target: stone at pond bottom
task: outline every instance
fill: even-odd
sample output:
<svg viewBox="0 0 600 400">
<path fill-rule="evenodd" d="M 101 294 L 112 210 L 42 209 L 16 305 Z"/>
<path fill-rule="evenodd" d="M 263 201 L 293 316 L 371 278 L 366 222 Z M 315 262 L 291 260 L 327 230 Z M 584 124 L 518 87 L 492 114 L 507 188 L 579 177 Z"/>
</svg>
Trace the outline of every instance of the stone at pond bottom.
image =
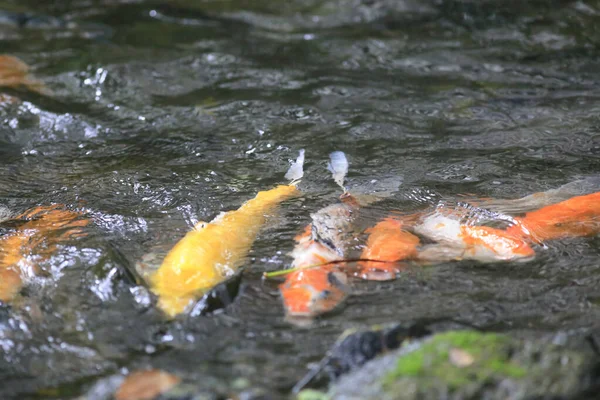
<svg viewBox="0 0 600 400">
<path fill-rule="evenodd" d="M 600 365 L 598 357 L 591 351 L 585 354 L 540 340 L 517 340 L 505 335 L 480 333 L 473 331 L 451 331 L 436 335 L 371 361 L 363 367 L 344 376 L 335 383 L 323 399 L 437 399 L 441 398 L 464 399 L 527 399 L 540 397 L 559 398 L 570 398 L 574 396 L 583 395 L 600 382 L 595 370 Z"/>
<path fill-rule="evenodd" d="M 167 391 L 180 382 L 180 378 L 165 372 L 158 370 L 145 370 L 143 371 L 136 371 L 130 374 L 120 386 L 115 394 L 115 400 L 152 400 L 162 393 Z"/>
</svg>

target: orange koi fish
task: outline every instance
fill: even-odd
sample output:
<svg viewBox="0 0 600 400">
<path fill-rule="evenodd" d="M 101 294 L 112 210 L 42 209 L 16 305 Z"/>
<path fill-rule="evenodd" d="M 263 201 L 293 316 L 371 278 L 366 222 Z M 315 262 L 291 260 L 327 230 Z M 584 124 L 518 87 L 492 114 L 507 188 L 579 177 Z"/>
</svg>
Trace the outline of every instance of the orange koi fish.
<svg viewBox="0 0 600 400">
<path fill-rule="evenodd" d="M 524 217 L 520 218 L 516 218 L 517 224 L 507 229 L 509 233 L 532 238 L 535 242 L 571 237 L 588 236 L 600 232 L 600 192 L 590 194 L 576 197 L 526 213 Z"/>
<path fill-rule="evenodd" d="M 56 250 L 56 246 L 63 241 L 84 235 L 82 228 L 89 224 L 89 219 L 82 219 L 83 213 L 70 211 L 59 205 L 36 207 L 14 218 L 15 221 L 22 220 L 26 221 L 13 233 L 0 237 L 0 301 L 8 302 L 14 299 L 21 289 L 24 278 L 37 275 L 39 262 L 50 257 Z"/>
<path fill-rule="evenodd" d="M 399 261 L 407 259 L 413 259 L 417 256 L 420 239 L 416 236 L 404 229 L 404 222 L 395 218 L 385 218 L 374 226 L 365 231 L 369 234 L 365 248 L 360 257 L 361 260 L 367 260 L 358 262 L 358 270 L 355 275 L 364 279 L 371 280 L 390 280 L 395 278 L 397 273 L 401 271 L 402 267 L 398 265 Z"/>
<path fill-rule="evenodd" d="M 167 255 L 158 269 L 150 278 L 151 289 L 159 297 L 158 306 L 167 316 L 172 318 L 186 310 L 195 300 L 236 272 L 245 262 L 246 256 L 267 218 L 282 201 L 300 194 L 297 184 L 302 175 L 302 167 L 304 160 L 304 151 L 302 150 L 297 160 L 290 168 L 286 176 L 292 182 L 287 185 L 280 185 L 270 190 L 259 192 L 256 197 L 246 202 L 237 210 L 222 213 L 209 223 L 200 222 L 177 243 Z"/>
<path fill-rule="evenodd" d="M 559 188 L 531 195 L 515 200 L 489 200 L 482 203 L 495 210 L 517 212 L 534 208 L 540 206 L 539 210 L 527 212 L 524 218 L 511 218 L 512 225 L 505 230 L 461 223 L 461 216 L 439 210 L 423 218 L 421 222 L 411 228 L 418 234 L 438 243 L 419 249 L 414 259 L 431 262 L 438 262 L 462 259 L 474 259 L 482 262 L 530 260 L 535 254 L 528 241 L 539 243 L 548 240 L 578 236 L 586 236 L 598 233 L 600 229 L 600 208 L 597 204 L 600 199 L 600 192 L 577 196 L 570 195 L 585 192 L 600 185 L 600 179 L 594 177 L 569 183 Z M 398 247 L 398 243 L 404 244 L 401 239 L 393 240 L 393 235 L 400 232 L 392 230 L 389 239 L 379 239 L 376 245 L 372 238 L 361 258 L 377 259 L 376 255 L 369 255 L 370 247 L 378 245 L 381 252 L 395 251 Z M 407 245 L 411 244 L 409 236 Z M 386 236 L 385 230 L 381 235 Z"/>
<path fill-rule="evenodd" d="M 29 66 L 14 56 L 6 55 L 0 55 L 0 86 L 16 89 L 23 87 L 42 94 L 48 91 L 47 90 L 43 83 L 31 77 L 29 73 Z"/>
<path fill-rule="evenodd" d="M 332 310 L 345 300 L 350 291 L 347 285 L 347 276 L 342 270 L 344 266 L 335 264 L 326 264 L 315 267 L 310 267 L 297 270 L 288 274 L 284 283 L 280 285 L 280 289 L 287 318 L 292 321 L 299 322 L 303 318 L 311 318 L 323 314 Z"/>
</svg>

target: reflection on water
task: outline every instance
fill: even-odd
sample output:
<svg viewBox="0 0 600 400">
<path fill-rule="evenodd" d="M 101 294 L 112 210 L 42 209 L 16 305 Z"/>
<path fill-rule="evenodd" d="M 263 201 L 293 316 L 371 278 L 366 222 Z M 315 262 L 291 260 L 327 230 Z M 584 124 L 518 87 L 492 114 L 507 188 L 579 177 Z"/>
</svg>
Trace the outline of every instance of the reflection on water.
<svg viewBox="0 0 600 400">
<path fill-rule="evenodd" d="M 238 378 L 276 394 L 287 394 L 308 363 L 319 359 L 344 328 L 381 322 L 450 317 L 498 330 L 587 332 L 598 318 L 598 240 L 578 238 L 549 242 L 532 262 L 485 265 L 464 261 L 407 270 L 394 282 L 353 282 L 354 292 L 343 308 L 306 329 L 285 323 L 276 280 L 261 280 L 262 273 L 288 267 L 295 237 L 310 220 L 310 214 L 336 201 L 339 191 L 325 167 L 330 151 L 344 150 L 351 164 L 346 186 L 360 190 L 373 181 L 374 190 L 389 191 L 390 183 L 402 181 L 399 192 L 364 211 L 365 227 L 392 211 L 414 212 L 441 200 L 453 202 L 466 198 L 517 198 L 598 174 L 600 147 L 598 129 L 599 1 L 416 1 L 358 0 L 300 1 L 62 1 L 9 0 L 0 2 L 0 34 L 3 51 L 30 65 L 29 74 L 49 90 L 3 84 L 0 112 L 0 203 L 17 214 L 38 205 L 67 204 L 69 209 L 85 209 L 92 219 L 84 237 L 68 239 L 54 248 L 42 268 L 50 274 L 38 276 L 21 291 L 18 301 L 0 308 L 1 398 L 72 398 L 125 369 L 153 367 L 229 388 Z M 211 221 L 219 212 L 235 209 L 262 189 L 279 183 L 300 148 L 307 149 L 303 197 L 285 202 L 258 238 L 249 255 L 236 302 L 219 313 L 166 322 L 137 283 L 133 265 L 146 254 L 170 247 L 198 221 Z M 2 224 L 1 234 L 9 234 L 19 227 Z"/>
</svg>

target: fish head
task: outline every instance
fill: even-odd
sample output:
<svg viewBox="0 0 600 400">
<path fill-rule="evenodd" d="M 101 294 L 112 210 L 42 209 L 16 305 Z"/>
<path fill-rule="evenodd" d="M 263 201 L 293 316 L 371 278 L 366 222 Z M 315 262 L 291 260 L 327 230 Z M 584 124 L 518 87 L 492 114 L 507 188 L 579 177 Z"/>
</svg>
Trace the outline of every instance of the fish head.
<svg viewBox="0 0 600 400">
<path fill-rule="evenodd" d="M 311 215 L 312 220 L 311 229 L 311 237 L 312 239 L 325 245 L 341 257 L 345 255 L 348 245 L 357 234 L 354 224 L 356 218 L 357 210 L 354 205 L 343 203 L 340 203 L 328 206 Z"/>
<path fill-rule="evenodd" d="M 300 318 L 313 318 L 324 313 L 331 311 L 339 305 L 347 296 L 349 291 L 346 274 L 340 271 L 338 265 L 327 265 L 313 268 L 307 268 L 295 271 L 287 275 L 285 282 L 280 285 L 280 290 L 287 318 L 289 319 Z"/>
</svg>

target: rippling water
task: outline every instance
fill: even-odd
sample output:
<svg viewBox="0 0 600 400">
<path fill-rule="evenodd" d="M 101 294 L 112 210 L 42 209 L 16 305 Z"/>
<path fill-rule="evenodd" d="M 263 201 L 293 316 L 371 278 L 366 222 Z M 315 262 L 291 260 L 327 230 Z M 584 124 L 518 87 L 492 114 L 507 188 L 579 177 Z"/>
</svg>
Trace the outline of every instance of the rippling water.
<svg viewBox="0 0 600 400">
<path fill-rule="evenodd" d="M 285 323 L 276 281 L 262 281 L 261 273 L 287 267 L 294 236 L 309 220 L 309 214 L 335 201 L 340 192 L 326 170 L 327 154 L 335 149 L 345 151 L 350 159 L 349 187 L 362 188 L 371 181 L 402 180 L 400 192 L 370 210 L 372 220 L 390 210 L 411 210 L 420 207 L 408 196 L 413 190 L 428 191 L 448 200 L 463 194 L 496 198 L 516 198 L 597 174 L 600 167 L 600 105 L 600 1 L 292 0 L 286 2 L 229 0 L 193 1 L 77 0 L 54 2 L 0 0 L 0 51 L 23 59 L 50 91 L 46 94 L 8 89 L 2 91 L 22 100 L 0 107 L 0 203 L 18 212 L 39 204 L 61 203 L 88 211 L 95 219 L 86 236 L 64 245 L 43 266 L 48 273 L 28 284 L 19 303 L 0 310 L 0 398 L 72 398 L 86 392 L 96 380 L 124 370 L 155 366 L 191 379 L 230 386 L 236 377 L 283 396 L 346 327 L 390 321 L 412 321 L 423 318 L 454 318 L 497 330 L 591 332 L 599 319 L 600 244 L 596 238 L 550 242 L 533 262 L 489 265 L 463 262 L 409 270 L 393 283 L 355 282 L 355 293 L 341 310 L 322 319 L 309 330 Z M 146 253 L 172 244 L 198 220 L 209 220 L 279 182 L 300 148 L 306 148 L 305 197 L 286 202 L 255 244 L 243 275 L 241 293 L 232 305 L 218 314 L 165 322 L 131 273 L 134 263 Z"/>
</svg>

